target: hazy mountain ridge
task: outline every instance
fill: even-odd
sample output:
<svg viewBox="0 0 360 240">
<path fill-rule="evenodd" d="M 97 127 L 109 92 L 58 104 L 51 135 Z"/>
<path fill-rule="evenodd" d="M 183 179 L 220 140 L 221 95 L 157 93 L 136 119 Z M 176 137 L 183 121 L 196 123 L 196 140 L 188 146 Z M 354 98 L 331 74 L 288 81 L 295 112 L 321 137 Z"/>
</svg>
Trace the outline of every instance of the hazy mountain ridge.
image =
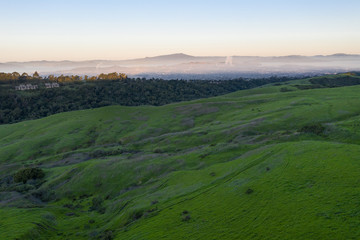
<svg viewBox="0 0 360 240">
<path fill-rule="evenodd" d="M 266 57 L 254 56 L 193 56 L 180 53 L 175 54 L 165 55 L 125 60 L 99 60 L 77 61 L 44 61 L 12 62 L 0 63 L 0 72 L 23 72 L 32 73 L 36 71 L 43 75 L 54 74 L 58 75 L 63 74 L 94 75 L 102 73 L 117 72 L 123 72 L 131 76 L 153 76 L 175 74 L 230 74 L 238 73 L 239 75 L 250 72 L 267 73 L 272 74 L 287 73 L 292 74 L 318 72 L 319 73 L 335 73 L 341 71 L 353 71 L 360 70 L 360 55 L 351 54 L 340 54 L 308 56 L 295 55 Z"/>
</svg>

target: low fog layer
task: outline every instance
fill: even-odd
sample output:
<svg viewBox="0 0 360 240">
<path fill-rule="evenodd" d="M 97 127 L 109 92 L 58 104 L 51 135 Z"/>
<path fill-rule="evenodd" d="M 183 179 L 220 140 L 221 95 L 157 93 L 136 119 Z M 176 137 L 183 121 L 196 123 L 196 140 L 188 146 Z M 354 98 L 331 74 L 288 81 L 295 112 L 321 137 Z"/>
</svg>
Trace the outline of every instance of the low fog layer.
<svg viewBox="0 0 360 240">
<path fill-rule="evenodd" d="M 337 54 L 325 56 L 298 56 L 264 57 L 232 56 L 197 57 L 181 54 L 163 55 L 162 56 L 138 59 L 114 61 L 110 60 L 74 61 L 44 61 L 22 62 L 14 62 L 0 63 L 0 72 L 26 72 L 30 74 L 37 70 L 42 75 L 47 75 L 51 74 L 58 75 L 63 74 L 70 75 L 74 74 L 79 75 L 96 75 L 101 73 L 120 72 L 125 73 L 132 77 L 152 77 L 175 78 L 185 78 L 188 76 L 195 78 L 206 75 L 213 75 L 218 77 L 225 76 L 240 77 L 242 76 L 247 77 L 258 74 L 261 75 L 287 75 L 312 74 L 333 73 L 360 70 L 360 55 L 355 55 Z"/>
</svg>

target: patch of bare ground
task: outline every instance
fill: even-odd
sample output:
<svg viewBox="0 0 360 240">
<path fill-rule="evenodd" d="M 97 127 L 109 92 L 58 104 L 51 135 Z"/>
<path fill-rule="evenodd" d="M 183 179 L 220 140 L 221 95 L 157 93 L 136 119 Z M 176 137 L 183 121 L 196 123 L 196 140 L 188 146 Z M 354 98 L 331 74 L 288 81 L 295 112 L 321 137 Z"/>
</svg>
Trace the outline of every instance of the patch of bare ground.
<svg viewBox="0 0 360 240">
<path fill-rule="evenodd" d="M 39 199 L 35 197 L 30 194 L 24 194 L 14 191 L 10 191 L 12 192 L 0 192 L 0 207 L 13 207 L 22 208 L 39 207 L 44 205 L 45 203 L 43 202 Z"/>
<path fill-rule="evenodd" d="M 168 154 L 164 153 L 164 154 L 157 153 L 153 154 L 145 154 L 142 152 L 135 154 L 130 157 L 132 162 L 141 162 L 147 160 L 154 159 L 162 157 L 166 158 L 167 156 L 168 158 Z"/>
<path fill-rule="evenodd" d="M 258 118 L 244 124 L 241 124 L 237 126 L 224 130 L 223 129 L 223 133 L 228 135 L 231 134 L 235 134 L 240 132 L 241 131 L 248 130 L 262 122 L 266 120 L 266 118 Z"/>
<path fill-rule="evenodd" d="M 199 116 L 207 114 L 214 113 L 219 111 L 219 108 L 211 105 L 212 104 L 195 103 L 197 104 L 191 104 L 183 106 L 177 107 L 176 110 L 178 112 L 181 114 L 186 115 Z"/>
<path fill-rule="evenodd" d="M 14 202 L 23 198 L 23 195 L 21 193 L 14 191 L 10 192 L 0 192 L 0 206 L 6 206 L 10 203 Z"/>
<path fill-rule="evenodd" d="M 176 132 L 167 133 L 160 135 L 152 137 L 145 138 L 134 143 L 138 144 L 142 144 L 150 142 L 154 142 L 154 141 L 163 139 L 168 137 L 177 136 L 189 136 L 193 134 L 193 132 L 189 130 L 184 131 Z"/>
<path fill-rule="evenodd" d="M 130 115 L 132 115 L 132 119 L 139 121 L 146 121 L 150 118 L 147 116 L 146 116 L 141 112 L 136 112 L 132 114 Z"/>
<path fill-rule="evenodd" d="M 60 160 L 46 164 L 44 164 L 44 167 L 55 167 L 71 165 L 86 161 L 90 159 L 90 158 L 89 154 L 85 153 L 73 153 Z"/>
<path fill-rule="evenodd" d="M 189 118 L 185 118 L 181 120 L 181 125 L 185 127 L 191 128 L 194 127 L 195 123 L 194 118 L 190 117 Z"/>
</svg>

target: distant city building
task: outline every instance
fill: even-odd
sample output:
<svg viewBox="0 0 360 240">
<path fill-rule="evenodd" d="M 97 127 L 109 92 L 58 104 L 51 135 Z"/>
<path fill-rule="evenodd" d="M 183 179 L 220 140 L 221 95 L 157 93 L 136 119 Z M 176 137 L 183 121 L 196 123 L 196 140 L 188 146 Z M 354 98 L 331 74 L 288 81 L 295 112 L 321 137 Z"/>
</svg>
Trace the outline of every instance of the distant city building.
<svg viewBox="0 0 360 240">
<path fill-rule="evenodd" d="M 21 84 L 17 86 L 15 86 L 15 90 L 23 91 L 28 90 L 34 90 L 39 88 L 39 86 L 38 85 L 28 84 Z M 45 88 L 49 89 L 52 88 L 58 88 L 61 86 L 57 83 L 45 83 Z"/>
<path fill-rule="evenodd" d="M 33 90 L 38 89 L 38 85 L 26 84 L 20 84 L 19 86 L 15 86 L 15 90 L 21 90 L 19 91 L 29 90 Z"/>
<path fill-rule="evenodd" d="M 57 83 L 45 83 L 45 87 L 48 88 L 58 88 L 59 86 L 59 84 Z"/>
</svg>

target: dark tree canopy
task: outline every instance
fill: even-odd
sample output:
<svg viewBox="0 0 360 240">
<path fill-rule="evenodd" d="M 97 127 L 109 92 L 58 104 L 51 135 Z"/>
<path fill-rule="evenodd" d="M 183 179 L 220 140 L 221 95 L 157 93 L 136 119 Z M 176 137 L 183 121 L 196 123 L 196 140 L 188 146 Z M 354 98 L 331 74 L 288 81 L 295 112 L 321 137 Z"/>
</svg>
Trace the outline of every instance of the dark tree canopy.
<svg viewBox="0 0 360 240">
<path fill-rule="evenodd" d="M 25 168 L 20 170 L 14 174 L 14 182 L 21 182 L 26 183 L 28 180 L 33 179 L 40 179 L 44 177 L 45 175 L 45 174 L 42 169 L 38 168 Z"/>
</svg>

